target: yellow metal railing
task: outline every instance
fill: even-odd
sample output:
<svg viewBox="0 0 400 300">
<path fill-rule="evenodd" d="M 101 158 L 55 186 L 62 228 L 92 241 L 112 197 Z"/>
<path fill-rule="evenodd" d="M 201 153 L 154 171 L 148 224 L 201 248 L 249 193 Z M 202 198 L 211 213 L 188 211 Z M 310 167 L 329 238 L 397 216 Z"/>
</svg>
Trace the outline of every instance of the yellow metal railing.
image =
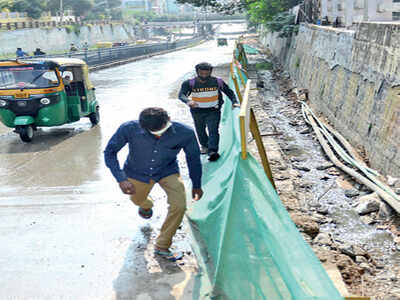
<svg viewBox="0 0 400 300">
<path fill-rule="evenodd" d="M 230 65 L 231 77 L 235 87 L 235 90 L 241 104 L 241 110 L 239 115 L 241 143 L 241 147 L 242 151 L 241 155 L 242 159 L 246 159 L 248 150 L 248 136 L 250 131 L 255 140 L 264 170 L 272 185 L 276 189 L 275 183 L 273 177 L 269 162 L 259 129 L 255 115 L 249 100 L 251 80 L 248 79 L 247 70 L 243 68 L 243 64 L 235 58 L 235 50 L 233 62 Z M 240 81 L 245 88 L 243 97 L 238 79 L 235 73 L 239 74 Z M 246 60 L 244 56 L 245 53 L 240 54 L 241 60 Z M 242 46 L 240 51 L 244 51 Z"/>
<path fill-rule="evenodd" d="M 241 151 L 242 149 L 241 155 L 242 159 L 247 159 L 248 137 L 249 130 L 250 124 L 250 109 L 249 96 L 251 80 L 248 80 L 246 86 L 243 99 L 241 102 L 241 107 L 239 115 L 240 128 L 241 138 Z"/>
</svg>

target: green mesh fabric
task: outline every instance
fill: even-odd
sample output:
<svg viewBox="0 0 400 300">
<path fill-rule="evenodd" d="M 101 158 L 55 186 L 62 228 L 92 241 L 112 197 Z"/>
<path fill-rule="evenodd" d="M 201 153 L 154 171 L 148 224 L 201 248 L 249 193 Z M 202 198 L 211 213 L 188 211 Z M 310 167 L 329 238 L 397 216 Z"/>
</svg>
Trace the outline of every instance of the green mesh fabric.
<svg viewBox="0 0 400 300">
<path fill-rule="evenodd" d="M 258 50 L 246 44 L 243 44 L 244 49 L 247 55 L 248 54 L 258 54 Z"/>
<path fill-rule="evenodd" d="M 289 300 L 321 299 L 328 300 L 343 299 L 338 292 L 310 247 L 303 239 L 265 174 L 261 165 L 250 155 L 247 160 L 242 160 L 240 154 L 240 137 L 238 115 L 238 109 L 232 111 L 229 99 L 226 99 L 222 114 L 220 129 L 220 160 L 211 163 L 205 160 L 203 166 L 203 189 L 205 193 L 202 199 L 194 204 L 188 212 L 189 225 L 194 239 L 193 247 L 198 259 L 200 270 L 195 282 L 193 299 L 220 299 L 243 300 L 274 299 Z M 228 83 L 234 91 L 233 81 Z"/>
</svg>

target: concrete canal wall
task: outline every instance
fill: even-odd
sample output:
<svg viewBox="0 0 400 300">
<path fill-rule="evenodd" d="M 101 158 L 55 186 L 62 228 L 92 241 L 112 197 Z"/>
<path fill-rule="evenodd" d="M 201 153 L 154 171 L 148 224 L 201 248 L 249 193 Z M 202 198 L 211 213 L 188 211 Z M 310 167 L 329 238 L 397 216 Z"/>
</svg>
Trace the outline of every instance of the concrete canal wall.
<svg viewBox="0 0 400 300">
<path fill-rule="evenodd" d="M 273 53 L 287 69 L 299 88 L 308 88 L 311 105 L 315 111 L 320 112 L 355 146 L 364 148 L 372 167 L 378 170 L 383 174 L 400 177 L 400 43 L 400 24 L 361 23 L 355 30 L 348 30 L 309 25 L 302 25 L 297 36 L 290 39 L 279 39 L 276 34 L 262 33 L 261 40 L 264 46 L 268 46 Z"/>
<path fill-rule="evenodd" d="M 107 42 L 130 41 L 135 38 L 135 31 L 133 25 L 125 24 L 106 24 L 104 25 L 85 25 L 78 27 L 71 26 L 67 28 L 63 27 L 26 29 L 22 29 L 10 31 L 0 31 L 0 55 L 14 54 L 17 47 L 21 47 L 26 52 L 30 54 L 37 48 L 41 48 L 45 52 L 64 51 L 70 48 L 71 43 L 75 44 L 80 48 L 87 41 L 89 45 L 93 45 L 97 42 L 107 41 Z"/>
</svg>

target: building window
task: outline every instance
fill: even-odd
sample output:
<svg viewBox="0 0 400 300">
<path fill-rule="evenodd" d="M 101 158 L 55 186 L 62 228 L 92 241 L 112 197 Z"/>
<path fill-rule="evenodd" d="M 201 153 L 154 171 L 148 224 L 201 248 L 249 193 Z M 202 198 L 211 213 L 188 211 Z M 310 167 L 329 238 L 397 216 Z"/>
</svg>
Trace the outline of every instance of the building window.
<svg viewBox="0 0 400 300">
<path fill-rule="evenodd" d="M 392 20 L 400 20 L 400 12 L 392 12 Z"/>
</svg>

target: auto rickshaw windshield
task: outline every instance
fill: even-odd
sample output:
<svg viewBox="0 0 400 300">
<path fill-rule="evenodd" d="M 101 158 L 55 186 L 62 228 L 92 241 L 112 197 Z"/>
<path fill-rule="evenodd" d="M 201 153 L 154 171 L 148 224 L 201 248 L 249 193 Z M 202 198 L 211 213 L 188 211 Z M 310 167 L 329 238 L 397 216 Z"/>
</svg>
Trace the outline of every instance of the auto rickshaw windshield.
<svg viewBox="0 0 400 300">
<path fill-rule="evenodd" d="M 15 89 L 37 89 L 55 87 L 59 85 L 59 80 L 55 70 L 50 70 L 47 66 L 43 65 L 24 65 L 22 66 L 6 66 L 0 67 L 0 90 Z"/>
</svg>

